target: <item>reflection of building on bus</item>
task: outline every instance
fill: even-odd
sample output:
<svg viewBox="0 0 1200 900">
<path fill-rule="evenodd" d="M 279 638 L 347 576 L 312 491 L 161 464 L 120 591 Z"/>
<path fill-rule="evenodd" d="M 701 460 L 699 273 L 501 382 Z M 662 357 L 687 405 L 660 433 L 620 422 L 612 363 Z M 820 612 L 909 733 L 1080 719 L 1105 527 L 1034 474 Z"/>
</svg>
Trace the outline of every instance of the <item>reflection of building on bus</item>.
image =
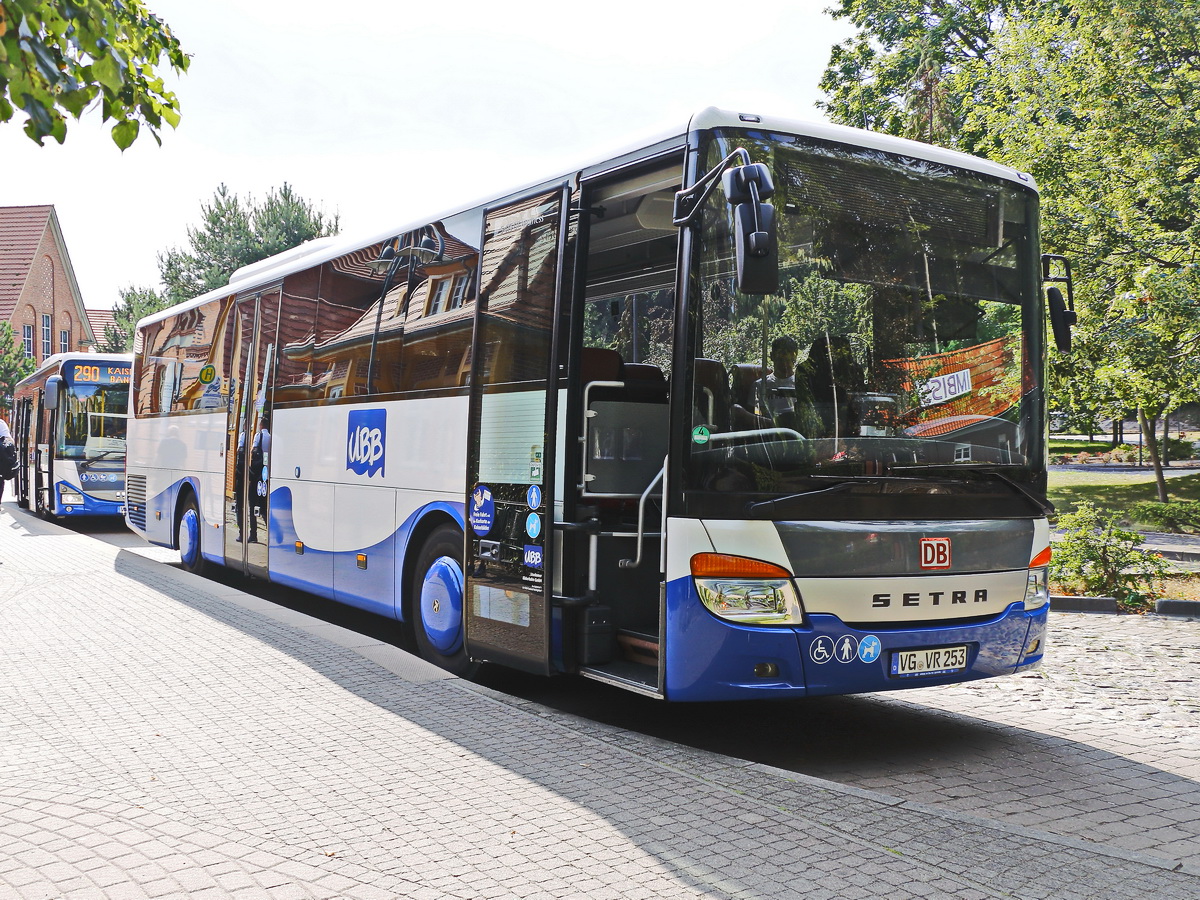
<svg viewBox="0 0 1200 900">
<path fill-rule="evenodd" d="M 132 356 L 124 354 L 59 354 L 51 357 L 33 373 L 17 385 L 14 395 L 14 432 L 22 465 L 16 480 L 20 505 L 51 516 L 102 515 L 123 515 L 125 500 L 125 459 Z"/>
<path fill-rule="evenodd" d="M 326 237 L 238 271 L 227 286 L 139 322 L 129 426 L 129 526 L 153 542 L 176 548 L 190 570 L 216 564 L 398 619 L 423 657 L 466 676 L 485 660 L 543 674 L 578 674 L 658 698 L 689 700 L 841 693 L 946 683 L 1019 672 L 1042 660 L 1049 533 L 1044 502 L 1043 325 L 1036 193 L 1026 175 L 957 153 L 864 132 L 706 110 L 673 135 L 471 208 L 409 221 L 361 241 Z M 270 459 L 246 450 L 269 417 Z"/>
</svg>

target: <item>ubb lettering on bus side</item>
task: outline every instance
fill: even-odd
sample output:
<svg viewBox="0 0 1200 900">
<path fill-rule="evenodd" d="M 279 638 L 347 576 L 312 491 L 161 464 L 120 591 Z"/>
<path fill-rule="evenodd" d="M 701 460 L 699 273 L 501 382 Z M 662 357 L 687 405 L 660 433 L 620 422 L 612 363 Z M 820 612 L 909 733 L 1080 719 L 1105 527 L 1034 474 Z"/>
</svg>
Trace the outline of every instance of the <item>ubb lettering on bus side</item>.
<svg viewBox="0 0 1200 900">
<path fill-rule="evenodd" d="M 383 474 L 386 451 L 386 410 L 376 409 L 374 410 L 351 410 L 348 417 L 347 450 L 346 469 L 360 475 L 371 476 L 378 472 Z"/>
</svg>

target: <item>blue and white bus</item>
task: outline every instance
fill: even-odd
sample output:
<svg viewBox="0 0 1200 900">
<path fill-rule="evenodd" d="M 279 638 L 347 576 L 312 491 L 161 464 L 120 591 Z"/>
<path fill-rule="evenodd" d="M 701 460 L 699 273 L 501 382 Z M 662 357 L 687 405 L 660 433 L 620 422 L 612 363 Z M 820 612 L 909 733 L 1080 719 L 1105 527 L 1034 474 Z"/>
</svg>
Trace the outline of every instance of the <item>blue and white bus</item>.
<svg viewBox="0 0 1200 900">
<path fill-rule="evenodd" d="M 228 285 L 138 323 L 128 455 L 128 524 L 152 543 L 177 548 L 187 569 L 216 564 L 400 620 L 424 658 L 465 676 L 485 661 L 543 674 L 577 674 L 659 698 L 684 701 L 836 694 L 935 685 L 1021 672 L 1041 663 L 1047 617 L 1046 418 L 1043 383 L 1047 328 L 1036 188 L 1028 175 L 953 151 L 856 130 L 707 109 L 657 140 L 473 207 L 406 221 L 366 240 L 322 239 L 237 271 Z M 1053 322 L 1065 336 L 1067 311 L 1059 301 Z"/>
<path fill-rule="evenodd" d="M 87 516 L 120 516 L 124 515 L 126 431 L 132 360 L 131 354 L 61 353 L 47 358 L 40 367 L 15 387 L 13 432 L 21 464 L 16 479 L 19 505 L 48 517 Z"/>
</svg>

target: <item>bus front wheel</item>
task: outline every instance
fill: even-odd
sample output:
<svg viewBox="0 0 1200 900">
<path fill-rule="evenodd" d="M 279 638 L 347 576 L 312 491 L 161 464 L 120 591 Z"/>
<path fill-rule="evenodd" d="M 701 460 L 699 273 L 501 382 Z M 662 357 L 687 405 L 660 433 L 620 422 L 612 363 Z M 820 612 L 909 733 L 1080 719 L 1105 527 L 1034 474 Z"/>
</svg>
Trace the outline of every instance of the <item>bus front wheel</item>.
<svg viewBox="0 0 1200 900">
<path fill-rule="evenodd" d="M 195 574 L 201 574 L 205 567 L 205 560 L 201 551 L 201 541 L 202 523 L 195 497 L 188 495 L 178 521 L 177 532 L 177 541 L 181 563 L 186 570 Z"/>
<path fill-rule="evenodd" d="M 462 568 L 463 536 L 460 530 L 450 525 L 440 525 L 426 540 L 417 559 L 411 587 L 411 621 L 418 651 L 423 658 L 460 677 L 471 678 L 478 669 L 478 664 L 470 660 L 465 647 L 463 622 L 465 581 Z"/>
</svg>

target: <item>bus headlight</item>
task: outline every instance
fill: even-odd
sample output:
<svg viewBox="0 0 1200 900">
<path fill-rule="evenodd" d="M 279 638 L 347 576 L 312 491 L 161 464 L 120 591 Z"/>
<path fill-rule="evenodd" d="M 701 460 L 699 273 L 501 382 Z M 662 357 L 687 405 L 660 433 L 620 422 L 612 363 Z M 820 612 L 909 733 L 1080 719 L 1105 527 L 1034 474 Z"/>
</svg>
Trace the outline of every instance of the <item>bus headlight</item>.
<svg viewBox="0 0 1200 900">
<path fill-rule="evenodd" d="M 1049 603 L 1048 573 L 1048 566 L 1035 569 L 1030 569 L 1028 577 L 1024 600 L 1024 609 L 1029 610 L 1036 610 Z"/>
<path fill-rule="evenodd" d="M 84 499 L 82 494 L 74 490 L 60 487 L 59 491 L 60 495 L 60 500 L 63 505 L 76 506 L 83 505 Z"/>
<path fill-rule="evenodd" d="M 692 556 L 691 569 L 698 594 L 705 607 L 721 618 L 745 624 L 762 625 L 790 625 L 803 623 L 803 610 L 801 598 L 788 571 L 776 565 L 748 558 L 721 554 L 703 553 Z"/>
</svg>

